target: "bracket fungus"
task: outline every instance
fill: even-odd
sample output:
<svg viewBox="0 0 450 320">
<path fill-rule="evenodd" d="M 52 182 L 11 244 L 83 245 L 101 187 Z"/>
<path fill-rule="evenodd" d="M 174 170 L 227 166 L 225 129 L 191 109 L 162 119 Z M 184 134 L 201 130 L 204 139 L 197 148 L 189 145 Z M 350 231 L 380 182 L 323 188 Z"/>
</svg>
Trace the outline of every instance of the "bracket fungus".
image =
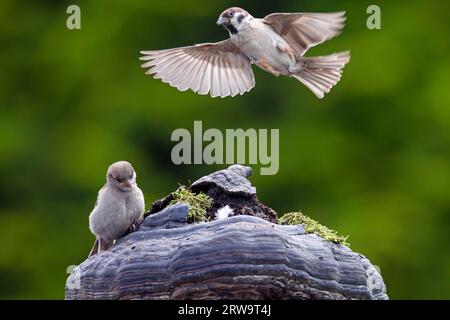
<svg viewBox="0 0 450 320">
<path fill-rule="evenodd" d="M 241 166 L 233 166 L 228 169 L 219 171 L 195 181 L 188 190 L 195 196 L 199 194 L 211 198 L 211 205 L 202 207 L 208 222 L 197 223 L 188 217 L 191 204 L 180 201 L 172 194 L 154 204 L 137 230 L 118 240 L 113 247 L 86 260 L 73 270 L 66 282 L 66 299 L 388 299 L 384 282 L 380 274 L 367 258 L 344 245 L 324 239 L 316 233 L 307 232 L 303 224 L 293 225 L 277 224 L 276 212 L 259 202 L 256 196 L 256 190 L 247 179 L 251 174 L 251 169 Z M 227 214 L 218 219 L 217 212 L 228 206 Z"/>
</svg>

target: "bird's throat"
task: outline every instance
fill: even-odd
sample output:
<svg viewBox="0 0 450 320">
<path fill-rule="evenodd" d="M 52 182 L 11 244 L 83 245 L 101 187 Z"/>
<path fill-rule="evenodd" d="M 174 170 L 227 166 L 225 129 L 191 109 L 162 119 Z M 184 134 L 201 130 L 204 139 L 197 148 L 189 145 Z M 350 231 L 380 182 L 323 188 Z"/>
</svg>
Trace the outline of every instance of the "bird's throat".
<svg viewBox="0 0 450 320">
<path fill-rule="evenodd" d="M 230 32 L 230 33 L 234 35 L 238 33 L 238 31 L 235 26 L 230 23 L 226 23 L 222 25 Z"/>
</svg>

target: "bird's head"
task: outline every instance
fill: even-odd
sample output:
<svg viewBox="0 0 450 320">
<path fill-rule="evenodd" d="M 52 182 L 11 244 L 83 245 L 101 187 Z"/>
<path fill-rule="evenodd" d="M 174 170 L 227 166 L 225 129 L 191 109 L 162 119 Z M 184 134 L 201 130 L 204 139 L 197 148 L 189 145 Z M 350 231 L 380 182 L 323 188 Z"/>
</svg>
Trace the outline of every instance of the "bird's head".
<svg viewBox="0 0 450 320">
<path fill-rule="evenodd" d="M 124 161 L 120 161 L 113 164 L 108 168 L 107 175 L 107 179 L 108 185 L 119 190 L 119 191 L 126 192 L 132 190 L 136 183 L 136 174 L 132 166 L 129 162 Z"/>
<path fill-rule="evenodd" d="M 220 16 L 216 24 L 224 26 L 231 34 L 236 34 L 243 29 L 246 24 L 252 17 L 248 12 L 241 8 L 237 7 L 231 7 L 233 8 L 226 9 Z"/>
</svg>

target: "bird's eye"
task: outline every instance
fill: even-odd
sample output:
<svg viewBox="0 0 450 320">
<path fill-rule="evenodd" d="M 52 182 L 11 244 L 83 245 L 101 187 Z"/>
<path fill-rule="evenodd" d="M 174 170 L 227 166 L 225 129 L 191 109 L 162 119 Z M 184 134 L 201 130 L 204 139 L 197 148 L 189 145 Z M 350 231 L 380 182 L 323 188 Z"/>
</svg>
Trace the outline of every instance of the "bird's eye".
<svg viewBox="0 0 450 320">
<path fill-rule="evenodd" d="M 228 15 L 231 19 L 234 15 L 236 13 L 233 11 L 229 11 L 228 14 Z"/>
</svg>

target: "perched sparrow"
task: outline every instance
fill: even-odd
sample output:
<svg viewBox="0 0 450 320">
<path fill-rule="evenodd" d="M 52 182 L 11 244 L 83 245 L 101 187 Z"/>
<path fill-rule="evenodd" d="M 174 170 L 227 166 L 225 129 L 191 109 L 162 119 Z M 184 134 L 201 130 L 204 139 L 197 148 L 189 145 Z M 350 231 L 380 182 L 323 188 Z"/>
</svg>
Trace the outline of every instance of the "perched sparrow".
<svg viewBox="0 0 450 320">
<path fill-rule="evenodd" d="M 295 78 L 306 86 L 319 98 L 323 98 L 340 79 L 344 66 L 350 61 L 350 52 L 345 52 L 319 57 L 303 57 L 307 50 L 338 35 L 344 26 L 345 12 L 327 13 L 277 13 L 271 14 L 262 19 L 254 18 L 246 10 L 235 7 L 225 10 L 220 16 L 216 24 L 224 26 L 229 32 L 231 38 L 217 43 L 208 43 L 185 47 L 155 51 L 142 51 L 141 60 L 148 61 L 141 66 L 150 70 L 145 72 L 182 91 L 191 90 L 203 95 L 210 93 L 211 97 L 223 97 L 241 95 L 251 90 L 255 84 L 251 64 L 255 64 L 262 69 L 276 76 L 282 75 Z"/>
<path fill-rule="evenodd" d="M 145 205 L 143 193 L 138 187 L 136 183 L 136 174 L 131 164 L 125 161 L 121 161 L 111 165 L 108 169 L 107 174 L 107 183 L 99 192 L 96 205 L 89 217 L 89 227 L 91 231 L 97 238 L 89 257 L 99 252 L 109 249 L 113 244 L 115 240 L 125 235 L 129 230 L 134 228 L 140 221 L 145 209 Z"/>
</svg>

